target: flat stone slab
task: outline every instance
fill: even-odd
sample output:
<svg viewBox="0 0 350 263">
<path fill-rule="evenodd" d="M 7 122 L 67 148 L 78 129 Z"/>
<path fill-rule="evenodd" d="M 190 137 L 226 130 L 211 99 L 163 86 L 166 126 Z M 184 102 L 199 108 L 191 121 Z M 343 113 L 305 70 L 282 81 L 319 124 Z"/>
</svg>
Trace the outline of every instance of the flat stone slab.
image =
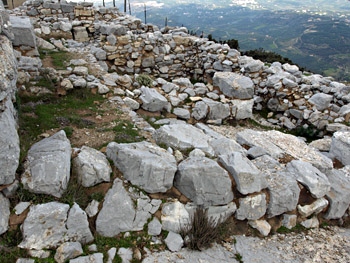
<svg viewBox="0 0 350 263">
<path fill-rule="evenodd" d="M 329 192 L 330 188 L 330 183 L 326 175 L 309 163 L 298 160 L 294 160 L 289 162 L 286 167 L 288 172 L 293 176 L 294 176 L 296 180 L 302 184 L 310 191 L 311 195 L 317 198 L 321 198 Z"/>
<path fill-rule="evenodd" d="M 15 46 L 19 46 L 23 45 L 32 47 L 36 47 L 36 40 L 33 27 L 29 17 L 19 16 L 10 16 L 10 21 L 12 25 L 12 30 L 14 34 L 14 38 L 13 45 Z"/>
<path fill-rule="evenodd" d="M 62 130 L 55 134 L 36 143 L 32 146 L 28 152 L 27 161 L 25 164 L 25 171 L 22 175 L 21 180 L 25 188 L 32 192 L 52 195 L 56 197 L 61 197 L 61 196 L 67 187 L 70 178 L 71 156 L 71 147 L 70 142 L 67 138 L 65 132 Z"/>
<path fill-rule="evenodd" d="M 203 150 L 204 152 L 208 152 L 212 153 L 213 149 L 209 146 L 208 142 L 211 137 L 207 135 L 201 130 L 191 125 L 187 124 L 174 124 L 170 125 L 165 125 L 155 131 L 154 137 L 158 144 L 165 144 L 170 147 L 181 150 L 185 150 L 193 148 L 197 148 Z"/>
<path fill-rule="evenodd" d="M 175 177 L 174 186 L 181 192 L 195 203 L 194 204 L 207 206 L 214 205 L 223 205 L 227 204 L 233 200 L 233 195 L 230 177 L 226 170 L 220 167 L 217 162 L 205 157 L 190 157 L 180 163 Z"/>
<path fill-rule="evenodd" d="M 273 130 L 269 131 L 257 131 L 249 129 L 244 130 L 244 131 L 237 133 L 236 137 L 239 144 L 244 145 L 251 147 L 255 146 L 259 146 L 267 151 L 267 153 L 276 159 L 283 157 L 287 154 L 294 158 L 310 163 L 322 171 L 332 169 L 333 165 L 332 160 L 313 148 L 308 146 L 305 142 L 292 135 Z"/>
<path fill-rule="evenodd" d="M 241 193 L 245 195 L 250 193 L 259 192 L 263 189 L 267 187 L 267 183 L 264 176 L 249 159 L 239 152 L 232 152 L 234 153 L 219 156 L 218 160 L 233 177 L 236 183 L 237 190 Z"/>
<path fill-rule="evenodd" d="M 173 186 L 173 181 L 177 167 L 175 157 L 167 151 L 157 145 L 145 141 L 143 142 L 126 144 L 119 144 L 112 142 L 108 144 L 106 154 L 113 161 L 115 165 L 123 174 L 125 178 L 131 182 L 131 183 L 140 187 L 148 193 L 152 193 L 165 192 Z"/>
</svg>

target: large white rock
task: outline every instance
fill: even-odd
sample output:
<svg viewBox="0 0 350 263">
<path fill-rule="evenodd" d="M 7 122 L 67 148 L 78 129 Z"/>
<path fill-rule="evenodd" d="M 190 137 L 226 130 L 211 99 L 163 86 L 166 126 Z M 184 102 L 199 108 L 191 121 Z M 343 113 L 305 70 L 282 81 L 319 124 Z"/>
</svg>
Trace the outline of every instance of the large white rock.
<svg viewBox="0 0 350 263">
<path fill-rule="evenodd" d="M 205 157 L 191 157 L 179 163 L 178 170 L 175 176 L 174 186 L 182 193 L 196 204 L 205 206 L 216 205 L 223 205 L 227 204 L 233 200 L 233 195 L 230 177 L 226 170 L 220 167 L 217 162 Z"/>
<path fill-rule="evenodd" d="M 85 212 L 76 204 L 70 209 L 70 205 L 56 202 L 51 202 L 43 204 L 32 205 L 28 214 L 24 222 L 21 227 L 23 238 L 22 242 L 18 246 L 21 248 L 28 249 L 41 250 L 49 248 L 55 248 L 64 243 L 64 242 L 77 241 L 84 244 L 93 240 L 92 234 L 89 228 L 89 224 Z"/>
<path fill-rule="evenodd" d="M 320 198 L 324 196 L 329 192 L 330 188 L 330 183 L 326 175 L 319 170 L 311 164 L 309 163 L 298 160 L 293 160 L 287 164 L 287 171 L 294 176 L 296 180 L 302 184 L 310 191 L 311 195 L 317 198 Z"/>
<path fill-rule="evenodd" d="M 242 198 L 239 199 L 239 206 L 236 212 L 236 217 L 238 220 L 242 220 L 246 219 L 251 220 L 256 220 L 260 218 L 265 214 L 266 210 L 266 195 L 262 193 L 254 196 L 249 196 Z"/>
<path fill-rule="evenodd" d="M 249 119 L 253 117 L 253 112 L 254 100 L 252 99 L 248 100 L 233 100 L 231 101 L 233 105 L 232 108 L 232 116 L 236 118 L 234 119 L 240 120 L 245 119 Z"/>
<path fill-rule="evenodd" d="M 242 194 L 246 195 L 250 193 L 259 192 L 263 189 L 267 187 L 267 182 L 264 176 L 249 159 L 239 152 L 234 152 L 224 155 L 220 155 L 218 160 L 233 177 L 236 183 L 237 190 Z"/>
<path fill-rule="evenodd" d="M 213 79 L 213 85 L 218 87 L 222 91 L 224 95 L 231 98 L 242 99 L 252 99 L 254 94 L 254 84 L 251 79 L 240 74 L 235 73 L 231 72 L 215 72 Z"/>
<path fill-rule="evenodd" d="M 15 118 L 15 111 L 11 100 L 7 100 L 4 105 L 4 111 L 0 112 L 0 165 L 1 169 L 0 176 L 0 185 L 13 183 L 19 162 L 19 155 L 20 151 L 19 144 L 19 139 L 16 128 L 17 124 Z"/>
<path fill-rule="evenodd" d="M 295 136 L 289 134 L 285 134 L 281 132 L 273 130 L 269 131 L 258 131 L 247 129 L 241 132 L 237 133 L 236 138 L 237 142 L 242 145 L 246 145 L 250 147 L 258 146 L 266 150 L 268 154 L 277 159 L 286 156 L 284 155 L 289 155 L 296 159 L 302 160 L 302 161 L 310 163 L 319 169 L 323 171 L 328 170 L 333 168 L 332 160 L 313 148 L 308 146 L 306 143 Z"/>
<path fill-rule="evenodd" d="M 163 241 L 165 242 L 167 246 L 170 251 L 175 252 L 179 251 L 182 247 L 184 243 L 184 242 L 180 234 L 176 233 L 170 231 L 167 236 L 165 240 Z"/>
<path fill-rule="evenodd" d="M 317 110 L 322 111 L 328 108 L 334 96 L 322 93 L 318 93 L 314 95 L 307 101 L 309 102 L 315 106 Z"/>
<path fill-rule="evenodd" d="M 107 193 L 104 200 L 102 209 L 98 215 L 96 221 L 96 231 L 101 235 L 107 237 L 113 237 L 117 235 L 121 232 L 129 231 L 133 229 L 133 224 L 136 213 L 134 202 L 131 198 L 128 193 L 124 188 L 121 180 L 117 178 L 114 182 L 112 187 Z"/>
<path fill-rule="evenodd" d="M 66 136 L 65 132 L 62 130 L 55 134 L 36 143 L 32 146 L 28 152 L 27 161 L 25 164 L 25 172 L 22 174 L 21 181 L 25 188 L 32 192 L 52 195 L 56 197 L 61 197 L 61 196 L 67 187 L 70 177 L 71 155 L 71 146 L 69 141 Z"/>
<path fill-rule="evenodd" d="M 203 151 L 212 154 L 213 152 L 212 148 L 208 144 L 210 137 L 201 130 L 191 125 L 187 124 L 173 124 L 169 125 L 165 125 L 155 131 L 154 135 L 153 135 L 158 144 L 165 144 L 169 147 L 171 147 L 175 149 L 184 150 L 195 148 L 201 149 Z"/>
<path fill-rule="evenodd" d="M 177 169 L 176 161 L 173 155 L 156 145 L 144 141 L 144 142 L 125 144 L 119 144 L 112 142 L 108 144 L 106 154 L 113 161 L 115 166 L 123 173 L 125 179 L 129 180 L 131 183 L 140 187 L 147 192 L 152 193 L 165 192 L 172 187 L 175 173 Z"/>
<path fill-rule="evenodd" d="M 337 219 L 342 218 L 345 213 L 349 207 L 350 203 L 350 179 L 343 171 L 334 169 L 326 174 L 330 182 L 331 186 L 330 191 L 325 195 L 329 201 L 329 206 L 327 212 L 325 216 L 326 219 Z"/>
<path fill-rule="evenodd" d="M 315 215 L 319 213 L 328 206 L 328 201 L 326 198 L 322 197 L 313 202 L 312 204 L 308 205 L 303 205 L 305 206 L 299 205 L 297 206 L 299 214 L 303 216 L 305 218 L 313 214 L 315 214 Z"/>
<path fill-rule="evenodd" d="M 141 90 L 142 94 L 139 98 L 141 99 L 142 103 L 141 107 L 146 110 L 153 112 L 160 111 L 166 106 L 168 102 L 166 98 L 162 95 L 155 89 L 142 86 L 140 90 Z"/>
<path fill-rule="evenodd" d="M 340 161 L 345 165 L 350 165 L 350 131 L 338 131 L 333 134 L 332 139 L 330 151 L 330 154 L 336 158 Z"/>
<path fill-rule="evenodd" d="M 252 161 L 261 172 L 265 174 L 267 179 L 268 185 L 267 187 L 269 192 L 269 201 L 267 209 L 267 213 L 269 218 L 279 215 L 292 210 L 296 209 L 299 199 L 300 189 L 296 180 L 293 175 L 286 172 L 284 168 L 279 162 L 268 155 L 264 155 L 257 158 Z"/>
<path fill-rule="evenodd" d="M 66 224 L 67 226 L 67 235 L 69 239 L 70 240 L 77 241 L 83 244 L 89 243 L 90 242 L 94 239 L 90 229 L 89 228 L 89 223 L 87 219 L 87 215 L 86 212 L 81 209 L 78 204 L 74 203 L 74 204 L 70 209 L 68 215 Z"/>
<path fill-rule="evenodd" d="M 112 170 L 108 161 L 105 155 L 99 151 L 95 149 L 85 146 L 83 146 L 80 151 L 78 155 L 73 160 L 73 164 L 72 168 L 75 173 L 78 177 L 79 182 L 85 187 L 90 187 L 102 182 L 110 182 L 110 175 Z"/>
<path fill-rule="evenodd" d="M 90 255 L 78 257 L 79 258 L 72 259 L 68 262 L 73 263 L 103 263 L 103 253 L 95 253 Z"/>
<path fill-rule="evenodd" d="M 21 227 L 23 238 L 22 242 L 17 246 L 21 247 L 19 248 L 40 250 L 50 248 L 54 248 L 67 241 L 68 241 L 66 237 L 67 231 L 66 225 L 67 215 L 69 209 L 69 205 L 56 202 L 51 202 L 49 203 L 36 205 L 32 205 L 28 214 L 24 222 Z"/>
<path fill-rule="evenodd" d="M 209 108 L 209 107 L 206 103 L 202 101 L 197 101 L 199 102 L 196 102 L 194 107 L 192 109 L 192 114 L 191 114 L 194 119 L 199 120 L 206 118 Z"/>
<path fill-rule="evenodd" d="M 4 233 L 8 230 L 10 213 L 10 204 L 9 200 L 5 197 L 4 197 L 2 193 L 0 193 L 0 235 Z"/>
<path fill-rule="evenodd" d="M 171 231 L 177 233 L 179 233 L 182 229 L 186 229 L 189 225 L 191 221 L 189 212 L 186 210 L 185 205 L 181 203 L 178 201 L 173 201 L 175 202 L 166 203 L 163 205 L 161 213 L 162 229 L 164 230 Z"/>
<path fill-rule="evenodd" d="M 229 115 L 230 117 L 230 108 L 228 104 L 226 104 L 212 100 L 213 99 L 203 98 L 202 101 L 204 102 L 208 105 L 209 109 L 209 113 L 207 114 L 207 118 L 210 120 L 219 120 L 226 119 Z"/>
<path fill-rule="evenodd" d="M 57 248 L 54 258 L 57 263 L 63 263 L 70 259 L 76 258 L 77 257 L 83 254 L 83 250 L 81 244 L 78 242 L 67 242 L 65 243 L 64 243 Z"/>
</svg>

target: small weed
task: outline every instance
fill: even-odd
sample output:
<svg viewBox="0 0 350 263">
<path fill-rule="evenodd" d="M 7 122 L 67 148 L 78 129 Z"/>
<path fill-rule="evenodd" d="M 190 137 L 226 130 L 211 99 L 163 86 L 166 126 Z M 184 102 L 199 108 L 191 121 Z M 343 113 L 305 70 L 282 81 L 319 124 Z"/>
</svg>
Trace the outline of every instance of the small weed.
<svg viewBox="0 0 350 263">
<path fill-rule="evenodd" d="M 141 74 L 136 77 L 136 81 L 141 85 L 149 87 L 152 87 L 152 82 L 153 82 L 152 78 L 148 75 L 144 74 Z"/>
<path fill-rule="evenodd" d="M 86 208 L 90 200 L 85 188 L 79 183 L 77 178 L 76 175 L 72 175 L 68 184 L 67 188 L 60 199 L 60 202 L 69 204 L 71 206 L 75 203 L 77 203 L 82 209 Z"/>
<path fill-rule="evenodd" d="M 241 254 L 237 253 L 235 254 L 235 258 L 239 263 L 243 263 L 243 258 Z"/>
<path fill-rule="evenodd" d="M 162 125 L 154 123 L 156 122 L 152 120 L 151 119 L 151 118 L 155 118 L 153 119 L 158 120 L 161 118 L 159 117 L 152 117 L 145 115 L 140 115 L 155 129 L 159 129 Z"/>
<path fill-rule="evenodd" d="M 70 126 L 68 126 L 63 129 L 65 132 L 67 137 L 70 138 L 72 136 L 73 132 L 74 129 Z"/>
<path fill-rule="evenodd" d="M 289 229 L 284 226 L 282 226 L 276 230 L 277 233 L 284 234 L 295 232 L 296 233 L 304 232 L 308 229 L 304 227 L 300 224 L 297 224 L 296 226 L 290 229 Z"/>
<path fill-rule="evenodd" d="M 292 231 L 292 229 L 290 229 L 284 226 L 279 227 L 276 231 L 277 233 L 284 234 L 291 233 Z"/>
<path fill-rule="evenodd" d="M 330 225 L 326 222 L 323 222 L 318 226 L 321 228 L 326 228 Z"/>
<path fill-rule="evenodd" d="M 33 193 L 26 189 L 24 187 L 22 184 L 20 184 L 15 196 L 10 198 L 11 203 L 16 204 L 19 202 L 30 202 L 34 204 L 38 204 L 50 202 L 57 201 L 57 198 L 49 195 L 43 194 L 39 194 Z"/>
<path fill-rule="evenodd" d="M 102 202 L 104 199 L 104 194 L 100 192 L 95 192 L 91 194 L 89 198 L 91 201 L 94 200 L 99 201 L 97 202 Z"/>
</svg>

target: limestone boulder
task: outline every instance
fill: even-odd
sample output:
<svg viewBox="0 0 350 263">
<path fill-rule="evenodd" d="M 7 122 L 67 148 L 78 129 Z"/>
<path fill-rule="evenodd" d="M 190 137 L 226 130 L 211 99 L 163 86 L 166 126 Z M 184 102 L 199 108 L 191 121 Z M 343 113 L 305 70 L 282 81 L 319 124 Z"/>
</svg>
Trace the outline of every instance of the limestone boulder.
<svg viewBox="0 0 350 263">
<path fill-rule="evenodd" d="M 330 191 L 326 195 L 329 202 L 329 206 L 327 212 L 325 216 L 326 219 L 337 219 L 342 218 L 349 207 L 350 203 L 350 178 L 342 171 L 333 169 L 326 174 L 330 182 L 331 187 Z"/>
<path fill-rule="evenodd" d="M 172 232 L 169 232 L 168 235 L 164 241 L 170 251 L 175 252 L 179 251 L 182 247 L 184 244 L 184 242 L 180 234 Z"/>
<path fill-rule="evenodd" d="M 248 100 L 233 100 L 231 101 L 233 105 L 232 108 L 232 116 L 236 118 L 235 119 L 239 120 L 246 119 L 251 119 L 253 116 L 253 112 L 254 100 L 252 99 Z"/>
<path fill-rule="evenodd" d="M 214 152 L 208 143 L 210 137 L 201 130 L 191 125 L 187 124 L 171 124 L 169 125 L 165 125 L 156 130 L 156 131 L 153 135 L 158 145 L 159 144 L 164 144 L 175 149 L 184 150 L 193 148 L 197 148 L 202 150 L 205 152 L 210 153 Z"/>
<path fill-rule="evenodd" d="M 330 151 L 329 151 L 331 155 L 338 159 L 340 161 L 345 165 L 350 165 L 350 131 L 338 131 L 333 134 L 332 139 Z"/>
<path fill-rule="evenodd" d="M 239 199 L 239 206 L 236 212 L 236 217 L 238 220 L 242 220 L 246 219 L 251 220 L 256 220 L 262 217 L 266 212 L 266 195 L 263 193 L 253 196 L 249 196 L 242 198 Z"/>
<path fill-rule="evenodd" d="M 28 152 L 27 160 L 25 164 L 25 171 L 22 175 L 21 180 L 25 188 L 32 192 L 52 195 L 56 197 L 61 197 L 61 196 L 67 187 L 70 177 L 71 155 L 71 147 L 70 142 L 67 138 L 65 132 L 62 130 L 55 134 L 36 143 L 32 146 Z"/>
<path fill-rule="evenodd" d="M 0 236 L 8 230 L 10 213 L 10 204 L 9 200 L 5 197 L 4 197 L 2 193 L 0 193 Z"/>
<path fill-rule="evenodd" d="M 78 242 L 65 242 L 57 248 L 54 258 L 55 259 L 57 263 L 63 263 L 70 259 L 76 258 L 77 257 L 83 254 L 83 250 L 81 244 Z"/>
<path fill-rule="evenodd" d="M 254 85 L 253 81 L 249 78 L 237 73 L 229 72 L 215 72 L 213 79 L 213 85 L 218 87 L 224 95 L 231 98 L 240 99 L 252 99 L 254 94 Z"/>
<path fill-rule="evenodd" d="M 144 142 L 125 144 L 119 144 L 112 142 L 108 144 L 106 153 L 108 157 L 113 161 L 115 166 L 123 173 L 125 179 L 129 180 L 131 183 L 140 187 L 147 192 L 152 193 L 165 192 L 172 187 L 175 173 L 177 169 L 175 157 L 165 150 L 156 145 L 144 141 Z"/>
<path fill-rule="evenodd" d="M 325 171 L 333 168 L 332 160 L 313 148 L 308 146 L 304 141 L 295 136 L 289 134 L 285 134 L 281 132 L 275 130 L 265 131 L 258 131 L 247 129 L 237 133 L 236 139 L 239 144 L 249 146 L 249 147 L 258 146 L 266 150 L 269 155 L 276 159 L 283 157 L 287 155 L 305 162 L 309 162 L 320 170 Z"/>
<path fill-rule="evenodd" d="M 239 144 L 234 140 L 230 139 L 226 137 L 223 137 L 219 138 L 213 138 L 208 141 L 209 145 L 213 148 L 215 155 L 216 156 L 224 155 L 231 152 L 239 152 L 243 154 L 244 155 L 246 155 L 246 150 Z"/>
<path fill-rule="evenodd" d="M 267 183 L 267 188 L 269 192 L 269 201 L 267 209 L 267 213 L 269 218 L 294 210 L 297 206 L 299 199 L 300 193 L 300 189 L 294 176 L 286 172 L 284 168 L 279 162 L 268 155 L 262 155 L 252 161 L 260 171 L 266 175 Z"/>
<path fill-rule="evenodd" d="M 69 262 L 72 263 L 103 263 L 103 253 L 95 253 L 90 255 L 78 257 L 70 260 Z"/>
<path fill-rule="evenodd" d="M 179 233 L 181 229 L 184 229 L 189 226 L 190 222 L 190 215 L 188 211 L 186 210 L 185 205 L 176 200 L 177 201 L 165 203 L 162 207 L 161 215 L 162 227 L 163 230 L 172 231 L 172 232 Z"/>
<path fill-rule="evenodd" d="M 196 102 L 194 107 L 192 109 L 192 114 L 191 114 L 194 119 L 199 120 L 206 118 L 206 117 L 208 113 L 209 107 L 206 103 L 202 101 L 197 101 L 199 102 Z"/>
<path fill-rule="evenodd" d="M 308 101 L 315 106 L 317 110 L 322 111 L 328 108 L 330 104 L 330 103 L 333 99 L 333 96 L 328 94 L 322 93 L 318 93 L 314 95 L 308 100 Z"/>
<path fill-rule="evenodd" d="M 7 100 L 4 104 L 4 111 L 0 113 L 0 127 L 1 131 L 0 136 L 0 165 L 1 169 L 0 178 L 0 185 L 6 184 L 10 184 L 14 182 L 15 178 L 16 171 L 19 163 L 19 155 L 20 151 L 19 144 L 19 138 L 17 132 L 17 124 L 15 118 L 15 110 L 11 101 Z"/>
<path fill-rule="evenodd" d="M 217 162 L 205 157 L 190 157 L 180 163 L 175 177 L 174 186 L 182 193 L 197 205 L 202 205 L 206 206 L 215 205 L 223 205 L 227 204 L 233 200 L 233 195 L 230 176 L 224 169 L 219 166 Z"/>
<path fill-rule="evenodd" d="M 295 179 L 306 187 L 315 198 L 320 198 L 324 196 L 329 192 L 330 188 L 330 183 L 326 175 L 319 170 L 311 164 L 300 160 L 294 160 L 289 162 L 286 167 L 288 172 L 295 176 Z"/>
<path fill-rule="evenodd" d="M 318 199 L 312 203 L 308 205 L 299 205 L 297 206 L 299 214 L 305 218 L 308 217 L 313 214 L 316 215 L 326 208 L 327 207 L 329 202 L 328 201 L 326 198 L 323 197 Z"/>
<path fill-rule="evenodd" d="M 237 190 L 242 194 L 246 195 L 250 193 L 259 192 L 263 189 L 267 187 L 267 182 L 264 176 L 249 159 L 239 152 L 235 152 L 219 156 L 218 160 L 233 177 L 236 183 Z"/>
<path fill-rule="evenodd" d="M 69 209 L 69 205 L 56 202 L 52 202 L 43 204 L 36 205 L 32 205 L 28 214 L 24 222 L 21 227 L 23 238 L 22 242 L 17 246 L 21 247 L 19 248 L 40 250 L 50 248 L 55 248 L 61 244 L 67 241 L 66 237 L 67 231 L 66 222 Z"/>
<path fill-rule="evenodd" d="M 90 229 L 89 228 L 89 223 L 87 219 L 87 215 L 86 212 L 81 209 L 78 204 L 74 203 L 70 210 L 69 210 L 66 224 L 67 228 L 67 232 L 66 236 L 68 237 L 70 241 L 77 241 L 83 244 L 89 243 L 90 242 L 94 240 L 93 236 Z"/>
<path fill-rule="evenodd" d="M 229 115 L 230 117 L 230 108 L 228 104 L 226 104 L 212 100 L 213 99 L 203 98 L 202 101 L 206 103 L 208 105 L 209 109 L 209 113 L 207 114 L 207 118 L 210 120 L 221 120 L 226 119 Z"/>
<path fill-rule="evenodd" d="M 113 237 L 117 235 L 121 232 L 131 231 L 133 229 L 133 225 L 134 219 L 136 215 L 136 211 L 134 206 L 134 202 L 127 192 L 124 188 L 121 180 L 117 178 L 114 182 L 112 187 L 107 193 L 104 199 L 103 206 L 97 217 L 96 222 L 96 231 L 101 235 L 107 237 Z"/>
<path fill-rule="evenodd" d="M 83 146 L 80 150 L 79 154 L 73 159 L 72 166 L 73 172 L 78 175 L 78 179 L 81 184 L 85 187 L 89 187 L 93 186 L 102 182 L 110 182 L 110 175 L 112 170 L 108 161 L 105 155 L 99 151 L 95 149 L 85 146 Z"/>
<path fill-rule="evenodd" d="M 29 17 L 21 16 L 10 16 L 10 21 L 12 25 L 12 30 L 14 34 L 14 38 L 13 45 L 15 46 L 19 46 L 23 45 L 32 47 L 36 47 L 36 40 L 34 32 L 34 29 Z"/>
<path fill-rule="evenodd" d="M 142 102 L 142 103 L 141 107 L 146 110 L 149 111 L 153 112 L 160 111 L 165 108 L 168 103 L 167 99 L 162 95 L 155 89 L 142 86 L 140 90 L 141 90 L 141 94 L 140 98 Z"/>
</svg>

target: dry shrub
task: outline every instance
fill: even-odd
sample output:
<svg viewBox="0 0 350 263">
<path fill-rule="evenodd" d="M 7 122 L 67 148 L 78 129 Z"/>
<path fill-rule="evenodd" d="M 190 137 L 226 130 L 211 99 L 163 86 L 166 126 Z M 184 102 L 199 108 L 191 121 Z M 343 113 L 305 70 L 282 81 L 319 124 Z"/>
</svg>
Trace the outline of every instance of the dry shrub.
<svg viewBox="0 0 350 263">
<path fill-rule="evenodd" d="M 203 207 L 197 207 L 192 217 L 189 225 L 181 229 L 180 233 L 185 241 L 185 245 L 189 248 L 195 250 L 203 250 L 211 246 L 211 244 L 215 242 L 220 240 L 222 235 L 224 234 L 225 223 L 223 223 L 221 219 L 217 222 L 212 218 L 208 216 L 208 209 L 204 209 Z"/>
</svg>

